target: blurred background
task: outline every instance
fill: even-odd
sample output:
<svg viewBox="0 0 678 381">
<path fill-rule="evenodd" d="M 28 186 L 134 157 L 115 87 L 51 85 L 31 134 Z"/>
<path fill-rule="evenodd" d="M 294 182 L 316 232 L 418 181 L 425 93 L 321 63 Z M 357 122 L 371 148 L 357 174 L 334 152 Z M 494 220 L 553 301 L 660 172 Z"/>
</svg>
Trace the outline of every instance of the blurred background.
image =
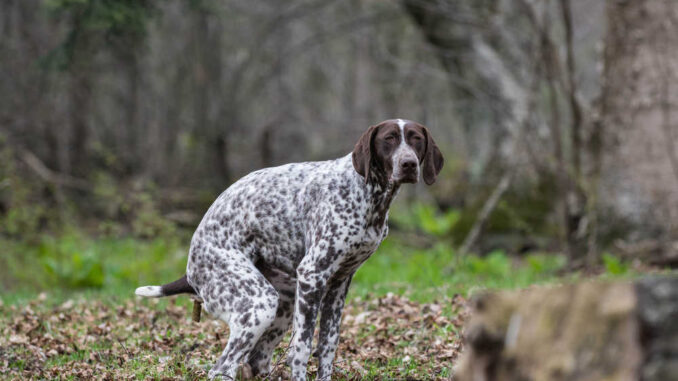
<svg viewBox="0 0 678 381">
<path fill-rule="evenodd" d="M 190 235 L 215 197 L 237 179 L 255 169 L 297 161 L 322 160 L 346 155 L 366 128 L 384 119 L 400 117 L 419 121 L 431 130 L 447 161 L 435 186 L 406 186 L 391 213 L 391 236 L 355 277 L 355 294 L 399 291 L 424 299 L 481 287 L 511 287 L 574 276 L 644 272 L 678 266 L 678 118 L 678 3 L 671 0 L 475 0 L 342 0 L 181 0 L 5 0 L 0 5 L 0 284 L 6 297 L 45 290 L 99 289 L 132 291 L 139 284 L 170 281 L 183 273 Z"/>
</svg>

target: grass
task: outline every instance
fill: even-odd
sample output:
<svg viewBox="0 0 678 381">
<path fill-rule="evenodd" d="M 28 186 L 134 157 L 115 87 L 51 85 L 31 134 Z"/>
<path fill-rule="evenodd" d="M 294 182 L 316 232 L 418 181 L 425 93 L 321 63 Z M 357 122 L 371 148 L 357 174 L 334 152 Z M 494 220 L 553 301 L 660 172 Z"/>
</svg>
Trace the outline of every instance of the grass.
<svg viewBox="0 0 678 381">
<path fill-rule="evenodd" d="M 494 252 L 485 257 L 470 255 L 459 257 L 448 245 L 438 244 L 428 249 L 419 249 L 406 246 L 397 236 L 387 239 L 376 253 L 359 269 L 354 278 L 350 296 L 383 295 L 390 292 L 406 295 L 413 300 L 428 302 L 444 296 L 452 297 L 456 294 L 468 295 L 478 289 L 517 288 L 540 283 L 548 283 L 561 279 L 558 275 L 565 264 L 565 258 L 560 255 L 531 254 L 517 261 L 501 252 Z"/>
<path fill-rule="evenodd" d="M 1 297 L 6 304 L 32 297 L 48 289 L 58 299 L 67 297 L 75 292 L 87 295 L 130 295 L 138 285 L 159 284 L 173 280 L 185 272 L 188 237 L 142 240 L 131 238 L 91 238 L 76 232 L 70 232 L 57 237 L 45 236 L 33 244 L 5 240 L 0 242 L 3 251 L 0 264 L 6 272 L 3 276 L 6 283 Z M 559 279 L 558 274 L 565 262 L 563 257 L 558 255 L 532 254 L 517 261 L 498 251 L 483 257 L 472 255 L 460 257 L 447 244 L 439 243 L 429 248 L 411 247 L 396 233 L 385 240 L 379 249 L 358 271 L 353 280 L 349 297 L 383 296 L 390 292 L 405 295 L 416 301 L 427 302 L 443 296 L 466 295 L 479 288 L 515 288 L 537 283 L 547 283 Z M 606 256 L 617 272 L 624 273 L 628 268 Z"/>
<path fill-rule="evenodd" d="M 186 251 L 184 245 L 189 239 L 166 237 L 148 240 L 129 238 L 90 238 L 74 230 L 58 236 L 43 235 L 37 243 L 30 243 L 0 240 L 4 252 L 5 268 L 9 270 L 9 275 L 20 288 L 42 289 L 55 287 L 69 289 L 98 288 L 96 289 L 114 288 L 137 282 L 149 282 L 158 281 L 169 274 L 181 274 L 185 271 Z"/>
</svg>

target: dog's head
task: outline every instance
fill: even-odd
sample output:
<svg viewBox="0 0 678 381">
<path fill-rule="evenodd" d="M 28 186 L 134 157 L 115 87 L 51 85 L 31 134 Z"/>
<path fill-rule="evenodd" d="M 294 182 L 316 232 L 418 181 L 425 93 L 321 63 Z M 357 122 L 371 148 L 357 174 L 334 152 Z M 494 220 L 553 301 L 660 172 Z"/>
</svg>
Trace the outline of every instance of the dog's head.
<svg viewBox="0 0 678 381">
<path fill-rule="evenodd" d="M 386 181 L 398 183 L 416 183 L 422 175 L 425 183 L 429 185 L 433 184 L 444 163 L 443 157 L 427 128 L 422 125 L 412 121 L 401 119 L 394 119 L 384 121 L 370 128 L 361 136 L 352 153 L 352 159 L 355 170 L 369 182 L 373 177 L 379 181 Z"/>
</svg>

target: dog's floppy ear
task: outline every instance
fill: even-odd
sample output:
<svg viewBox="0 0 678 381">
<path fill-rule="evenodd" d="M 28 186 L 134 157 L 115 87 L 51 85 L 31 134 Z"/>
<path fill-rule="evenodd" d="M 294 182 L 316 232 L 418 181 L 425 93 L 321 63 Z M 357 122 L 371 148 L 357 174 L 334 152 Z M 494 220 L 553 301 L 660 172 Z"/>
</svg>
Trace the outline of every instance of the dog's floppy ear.
<svg viewBox="0 0 678 381">
<path fill-rule="evenodd" d="M 437 176 L 443 167 L 444 161 L 443 157 L 438 147 L 434 141 L 430 133 L 426 127 L 423 127 L 423 131 L 426 137 L 426 149 L 423 158 L 423 178 L 426 184 L 429 185 L 433 184 L 436 180 Z"/>
<path fill-rule="evenodd" d="M 359 174 L 365 178 L 365 182 L 368 182 L 372 160 L 372 144 L 377 131 L 380 126 L 376 125 L 370 127 L 361 137 L 356 144 L 352 153 L 352 160 L 354 168 Z"/>
</svg>

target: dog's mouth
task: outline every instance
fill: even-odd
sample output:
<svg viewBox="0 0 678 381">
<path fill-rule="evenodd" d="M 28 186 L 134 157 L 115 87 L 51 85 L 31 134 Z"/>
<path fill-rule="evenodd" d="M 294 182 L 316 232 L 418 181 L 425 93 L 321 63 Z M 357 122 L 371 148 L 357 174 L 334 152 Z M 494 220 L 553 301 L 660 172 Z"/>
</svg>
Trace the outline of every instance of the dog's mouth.
<svg viewBox="0 0 678 381">
<path fill-rule="evenodd" d="M 417 171 L 406 171 L 401 173 L 395 181 L 399 183 L 407 183 L 414 184 L 418 182 L 419 178 Z"/>
<path fill-rule="evenodd" d="M 414 184 L 418 182 L 418 178 L 415 173 L 415 175 L 408 175 L 401 178 L 400 182 L 403 183 L 409 183 Z"/>
</svg>

